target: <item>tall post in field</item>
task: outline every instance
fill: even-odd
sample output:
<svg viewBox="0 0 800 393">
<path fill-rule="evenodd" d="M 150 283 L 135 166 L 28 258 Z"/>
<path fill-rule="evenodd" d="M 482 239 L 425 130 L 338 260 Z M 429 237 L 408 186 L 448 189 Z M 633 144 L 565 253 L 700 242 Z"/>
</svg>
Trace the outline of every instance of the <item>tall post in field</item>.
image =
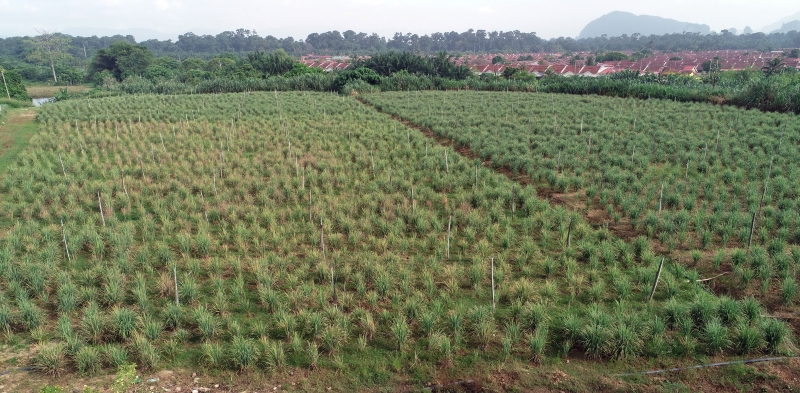
<svg viewBox="0 0 800 393">
<path fill-rule="evenodd" d="M 335 272 L 333 263 L 331 263 L 331 279 L 332 293 L 335 307 L 338 306 L 338 302 L 337 297 L 335 283 Z"/>
<path fill-rule="evenodd" d="M 415 213 L 415 200 L 414 193 L 414 189 L 412 186 L 411 191 L 411 198 L 412 210 L 412 214 Z"/>
<path fill-rule="evenodd" d="M 688 173 L 690 160 L 687 160 L 685 174 L 685 179 L 689 180 L 688 179 Z"/>
<path fill-rule="evenodd" d="M 178 283 L 177 272 L 177 268 L 175 264 L 173 267 L 174 280 L 175 296 L 175 301 L 177 306 L 180 306 L 179 299 Z"/>
<path fill-rule="evenodd" d="M 566 246 L 568 249 L 571 245 L 571 232 L 573 223 L 572 218 L 573 217 L 570 217 L 568 225 L 568 230 L 566 242 Z"/>
<path fill-rule="evenodd" d="M 446 257 L 449 258 L 450 256 L 450 247 L 451 233 L 452 215 L 449 216 L 448 227 L 447 239 L 446 248 Z"/>
<path fill-rule="evenodd" d="M 106 225 L 103 211 L 101 197 L 99 191 L 98 193 L 99 210 L 104 227 Z"/>
<path fill-rule="evenodd" d="M 321 221 L 320 228 L 321 226 L 320 238 L 321 250 L 323 254 L 323 258 L 327 257 L 326 256 L 326 250 L 324 240 L 324 225 L 321 217 L 320 219 L 320 223 Z"/>
<path fill-rule="evenodd" d="M 663 266 L 665 257 L 662 257 L 662 258 L 659 265 L 651 293 L 648 299 L 648 303 L 650 303 L 651 302 L 657 287 L 659 281 Z"/>
<path fill-rule="evenodd" d="M 659 200 L 659 207 L 658 214 L 660 215 L 662 211 L 663 192 L 664 184 L 665 183 L 662 183 Z"/>
<path fill-rule="evenodd" d="M 69 252 L 67 241 L 66 242 L 65 228 L 64 224 L 63 219 L 61 219 L 62 235 L 63 242 L 65 249 L 66 254 L 69 262 L 71 262 L 71 256 Z"/>
<path fill-rule="evenodd" d="M 59 159 L 61 164 L 62 170 L 63 175 L 64 173 L 65 179 L 67 176 L 65 170 L 65 169 L 61 155 L 60 153 L 59 155 Z"/>
<path fill-rule="evenodd" d="M 496 307 L 495 296 L 495 291 L 494 270 L 494 259 L 492 256 L 491 261 L 491 287 L 492 303 L 492 307 L 493 311 L 494 311 Z"/>
<path fill-rule="evenodd" d="M 748 243 L 748 250 L 751 247 L 753 238 L 755 223 L 756 221 L 757 211 L 753 213 L 753 217 L 752 218 L 750 231 Z"/>
<path fill-rule="evenodd" d="M 515 213 L 515 185 L 512 184 L 511 197 L 511 205 L 512 217 Z"/>
</svg>

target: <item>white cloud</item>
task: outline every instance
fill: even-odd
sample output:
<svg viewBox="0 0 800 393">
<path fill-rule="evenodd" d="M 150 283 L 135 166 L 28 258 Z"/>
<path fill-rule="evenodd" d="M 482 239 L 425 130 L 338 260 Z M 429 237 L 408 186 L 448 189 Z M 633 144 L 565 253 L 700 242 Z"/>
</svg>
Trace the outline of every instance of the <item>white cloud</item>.
<svg viewBox="0 0 800 393">
<path fill-rule="evenodd" d="M 156 7 L 157 9 L 162 12 L 167 10 L 171 8 L 176 8 L 181 6 L 181 3 L 176 1 L 161 0 L 157 0 L 155 1 Z"/>
</svg>

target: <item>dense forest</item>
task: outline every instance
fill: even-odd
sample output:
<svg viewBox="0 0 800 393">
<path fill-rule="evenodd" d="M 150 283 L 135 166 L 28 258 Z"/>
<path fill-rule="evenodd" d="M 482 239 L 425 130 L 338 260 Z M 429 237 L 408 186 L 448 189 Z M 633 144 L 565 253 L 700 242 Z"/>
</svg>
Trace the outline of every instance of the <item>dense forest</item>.
<svg viewBox="0 0 800 393">
<path fill-rule="evenodd" d="M 433 54 L 441 51 L 454 52 L 475 52 L 490 53 L 588 51 L 593 52 L 616 51 L 638 51 L 644 49 L 660 51 L 747 49 L 766 51 L 800 47 L 800 33 L 796 31 L 770 34 L 758 33 L 736 35 L 726 30 L 706 35 L 692 33 L 643 36 L 638 34 L 629 36 L 577 39 L 562 37 L 546 40 L 537 36 L 535 32 L 470 30 L 463 32 L 440 32 L 423 35 L 397 32 L 392 38 L 381 37 L 376 34 L 359 33 L 349 30 L 342 33 L 335 31 L 309 34 L 305 40 L 296 40 L 292 37 L 278 38 L 268 35 L 262 38 L 254 30 L 239 29 L 212 35 L 199 35 L 189 32 L 179 36 L 177 41 L 148 40 L 139 42 L 133 36 L 93 37 L 72 37 L 69 52 L 76 59 L 91 59 L 97 50 L 109 47 L 113 42 L 122 41 L 141 44 L 157 56 L 169 56 L 179 60 L 189 57 L 210 58 L 222 53 L 244 53 L 256 51 L 272 51 L 280 49 L 295 57 L 309 53 L 339 55 L 358 55 L 379 53 L 393 50 L 408 51 L 424 54 Z M 0 58 L 11 59 L 24 59 L 28 53 L 26 42 L 30 37 L 11 37 L 0 40 Z"/>
</svg>

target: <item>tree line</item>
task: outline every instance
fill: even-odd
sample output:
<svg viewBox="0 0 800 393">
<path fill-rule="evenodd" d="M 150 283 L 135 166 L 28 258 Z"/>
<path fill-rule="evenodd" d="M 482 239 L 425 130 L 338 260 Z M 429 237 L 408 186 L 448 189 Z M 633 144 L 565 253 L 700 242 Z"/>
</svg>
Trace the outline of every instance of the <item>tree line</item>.
<svg viewBox="0 0 800 393">
<path fill-rule="evenodd" d="M 371 54 L 395 50 L 427 54 L 434 54 L 441 51 L 454 52 L 493 53 L 531 52 L 564 52 L 637 51 L 647 49 L 661 51 L 746 49 L 767 51 L 779 49 L 800 47 L 800 34 L 796 31 L 769 34 L 757 33 L 736 35 L 729 31 L 704 35 L 697 33 L 682 33 L 644 36 L 639 34 L 579 39 L 560 37 L 547 40 L 537 36 L 535 32 L 471 30 L 463 32 L 438 32 L 424 35 L 398 32 L 389 38 L 350 30 L 344 32 L 334 31 L 310 34 L 304 39 L 297 40 L 292 37 L 280 38 L 269 35 L 261 37 L 254 30 L 238 29 L 234 31 L 225 31 L 215 35 L 201 35 L 190 32 L 180 35 L 176 41 L 151 39 L 138 42 L 132 35 L 105 37 L 86 37 L 63 35 L 71 40 L 71 46 L 67 52 L 76 59 L 91 59 L 97 50 L 105 48 L 118 41 L 141 44 L 158 56 L 170 56 L 179 60 L 189 57 L 209 58 L 221 53 L 244 53 L 258 51 L 272 51 L 280 49 L 295 57 L 310 53 L 336 55 Z M 31 52 L 28 43 L 32 37 L 0 38 L 0 58 L 23 59 Z"/>
</svg>

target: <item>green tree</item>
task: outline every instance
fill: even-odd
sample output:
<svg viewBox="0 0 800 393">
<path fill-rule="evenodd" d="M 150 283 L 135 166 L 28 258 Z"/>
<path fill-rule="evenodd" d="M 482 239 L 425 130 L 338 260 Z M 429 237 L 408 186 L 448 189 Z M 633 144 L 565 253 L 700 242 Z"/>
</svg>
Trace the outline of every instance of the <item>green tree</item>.
<svg viewBox="0 0 800 393">
<path fill-rule="evenodd" d="M 6 70 L 0 65 L 0 76 L 2 80 L 7 97 L 13 99 L 24 101 L 30 101 L 31 99 L 26 90 L 21 77 L 20 74 L 12 70 Z"/>
<path fill-rule="evenodd" d="M 90 77 L 105 70 L 109 71 L 114 75 L 117 80 L 122 80 L 132 75 L 137 75 L 141 76 L 145 75 L 147 68 L 154 62 L 154 56 L 146 47 L 129 43 L 124 41 L 117 41 L 107 48 L 98 50 L 91 63 L 89 73 Z"/>
<path fill-rule="evenodd" d="M 290 56 L 283 50 L 280 49 L 268 54 L 261 52 L 255 52 L 248 54 L 247 60 L 251 64 L 253 68 L 263 73 L 263 76 L 277 75 L 281 75 L 293 69 L 296 60 Z"/>
<path fill-rule="evenodd" d="M 7 94 L 7 98 L 11 99 L 10 92 L 7 82 L 5 78 L 4 72 L 6 71 L 4 69 L 1 65 L 0 67 L 0 76 L 2 76 L 3 83 Z"/>
<path fill-rule="evenodd" d="M 770 60 L 762 67 L 762 71 L 764 72 L 767 77 L 778 74 L 785 68 L 785 64 L 783 64 L 783 57 L 777 57 Z"/>
<path fill-rule="evenodd" d="M 505 59 L 502 56 L 498 55 L 492 59 L 492 64 L 501 64 L 505 63 Z"/>
<path fill-rule="evenodd" d="M 39 35 L 25 41 L 28 46 L 30 51 L 27 57 L 28 60 L 36 63 L 49 65 L 52 72 L 53 80 L 56 84 L 58 80 L 56 72 L 56 66 L 73 58 L 67 51 L 70 49 L 70 38 L 60 33 L 52 33 L 45 30 L 41 30 Z"/>
</svg>

